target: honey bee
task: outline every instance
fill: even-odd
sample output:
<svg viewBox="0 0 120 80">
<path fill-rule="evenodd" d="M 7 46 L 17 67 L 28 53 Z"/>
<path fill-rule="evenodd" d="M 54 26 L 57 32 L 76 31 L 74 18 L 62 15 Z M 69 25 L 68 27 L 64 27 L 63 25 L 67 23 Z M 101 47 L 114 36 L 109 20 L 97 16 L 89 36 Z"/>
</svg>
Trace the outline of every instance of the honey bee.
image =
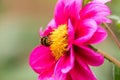
<svg viewBox="0 0 120 80">
<path fill-rule="evenodd" d="M 50 46 L 51 44 L 51 42 L 49 36 L 45 36 L 41 38 L 41 44 L 45 46 Z"/>
</svg>

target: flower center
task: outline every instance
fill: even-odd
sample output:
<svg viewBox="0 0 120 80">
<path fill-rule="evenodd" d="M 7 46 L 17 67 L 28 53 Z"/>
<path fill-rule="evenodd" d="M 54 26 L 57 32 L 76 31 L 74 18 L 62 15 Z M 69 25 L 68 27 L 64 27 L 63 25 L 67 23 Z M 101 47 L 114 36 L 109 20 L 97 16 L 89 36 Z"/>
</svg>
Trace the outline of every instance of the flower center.
<svg viewBox="0 0 120 80">
<path fill-rule="evenodd" d="M 50 36 L 49 36 L 52 43 L 50 46 L 50 48 L 52 52 L 52 53 L 56 60 L 57 60 L 62 56 L 63 56 L 64 53 L 66 53 L 68 45 L 68 38 L 67 25 L 66 24 L 64 25 L 59 25 L 57 29 L 56 28 L 53 32 L 52 31 Z"/>
</svg>

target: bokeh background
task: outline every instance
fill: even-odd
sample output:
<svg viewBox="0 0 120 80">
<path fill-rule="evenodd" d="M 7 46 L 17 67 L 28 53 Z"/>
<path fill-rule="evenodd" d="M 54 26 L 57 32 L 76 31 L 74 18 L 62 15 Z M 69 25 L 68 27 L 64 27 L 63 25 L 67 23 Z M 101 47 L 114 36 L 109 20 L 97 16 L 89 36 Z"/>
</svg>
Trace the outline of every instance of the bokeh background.
<svg viewBox="0 0 120 80">
<path fill-rule="evenodd" d="M 51 19 L 52 19 L 54 11 L 54 7 L 57 0 L 0 0 L 0 80 L 36 80 L 38 75 L 30 68 L 29 63 L 29 58 L 30 52 L 35 46 L 39 44 L 39 40 L 40 40 L 38 33 L 40 27 L 46 27 L 46 26 Z M 102 66 L 98 67 L 91 67 L 95 73 L 99 80 L 113 80 L 114 68 L 112 67 L 114 67 L 109 61 L 105 60 L 105 62 Z M 101 49 L 106 52 L 110 54 L 120 60 L 120 51 L 113 40 L 109 34 L 109 37 L 103 42 L 97 45 L 94 45 L 98 48 Z M 119 10 L 120 4 L 120 0 L 112 0 L 112 2 L 107 4 L 110 6 L 110 7 L 112 11 L 112 14 L 117 16 L 120 17 L 120 8 Z M 119 29 L 120 27 L 117 27 L 115 24 L 116 21 L 113 20 L 112 27 L 111 27 L 118 37 L 120 39 L 119 35 L 120 31 Z"/>
</svg>

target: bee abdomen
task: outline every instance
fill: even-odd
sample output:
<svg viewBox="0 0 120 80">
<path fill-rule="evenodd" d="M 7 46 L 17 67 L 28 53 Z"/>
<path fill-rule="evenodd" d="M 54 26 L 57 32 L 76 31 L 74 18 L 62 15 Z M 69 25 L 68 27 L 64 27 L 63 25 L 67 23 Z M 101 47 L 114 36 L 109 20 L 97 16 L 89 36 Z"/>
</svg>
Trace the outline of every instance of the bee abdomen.
<svg viewBox="0 0 120 80">
<path fill-rule="evenodd" d="M 45 36 L 41 38 L 41 44 L 45 46 L 50 46 L 51 42 L 52 41 L 50 41 L 48 36 Z"/>
</svg>

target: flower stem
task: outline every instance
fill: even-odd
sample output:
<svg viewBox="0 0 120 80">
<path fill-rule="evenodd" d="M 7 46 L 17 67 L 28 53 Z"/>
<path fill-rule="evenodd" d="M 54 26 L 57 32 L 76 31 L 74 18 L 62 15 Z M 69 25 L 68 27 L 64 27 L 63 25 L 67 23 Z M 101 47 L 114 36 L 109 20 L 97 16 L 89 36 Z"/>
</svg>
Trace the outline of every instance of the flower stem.
<svg viewBox="0 0 120 80">
<path fill-rule="evenodd" d="M 114 33 L 109 26 L 105 23 L 102 24 L 104 24 L 106 29 L 109 31 L 113 38 L 120 50 L 120 43 L 118 39 Z"/>
<path fill-rule="evenodd" d="M 97 52 L 102 55 L 104 56 L 104 58 L 108 60 L 120 68 L 120 61 L 115 58 L 112 56 L 98 49 L 91 45 L 87 45 L 96 52 Z"/>
<path fill-rule="evenodd" d="M 103 55 L 106 59 L 110 61 L 120 68 L 120 61 L 117 60 L 117 59 L 110 55 L 100 50 L 97 50 L 98 53 Z"/>
</svg>

